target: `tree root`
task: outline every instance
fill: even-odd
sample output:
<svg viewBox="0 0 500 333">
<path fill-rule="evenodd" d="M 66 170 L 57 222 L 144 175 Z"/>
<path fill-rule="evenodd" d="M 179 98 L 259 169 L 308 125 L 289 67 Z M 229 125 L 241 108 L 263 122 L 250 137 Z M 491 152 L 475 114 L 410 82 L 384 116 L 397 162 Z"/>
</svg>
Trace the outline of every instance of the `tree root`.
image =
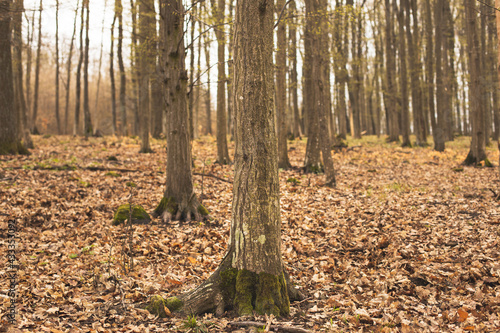
<svg viewBox="0 0 500 333">
<path fill-rule="evenodd" d="M 176 200 L 173 196 L 167 197 L 163 197 L 158 205 L 151 215 L 156 218 L 157 217 L 161 217 L 161 222 L 167 223 L 173 220 L 177 220 L 178 221 L 183 220 L 189 222 L 193 220 L 202 221 L 206 218 L 210 217 L 207 209 L 199 202 L 194 193 L 193 193 L 187 203 L 178 204 Z"/>
</svg>

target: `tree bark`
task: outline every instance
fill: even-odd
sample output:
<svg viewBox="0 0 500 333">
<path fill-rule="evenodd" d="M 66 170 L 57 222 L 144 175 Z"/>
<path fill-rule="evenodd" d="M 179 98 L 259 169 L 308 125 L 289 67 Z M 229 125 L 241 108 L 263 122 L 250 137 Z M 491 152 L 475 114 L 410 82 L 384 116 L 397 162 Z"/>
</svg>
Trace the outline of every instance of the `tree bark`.
<svg viewBox="0 0 500 333">
<path fill-rule="evenodd" d="M 210 43 L 208 33 L 204 34 L 204 44 L 205 48 L 204 48 L 207 70 L 207 83 L 205 103 L 206 119 L 206 135 L 213 135 L 212 129 L 211 108 L 211 87 L 210 70 L 211 66 L 210 61 Z"/>
<path fill-rule="evenodd" d="M 55 113 L 57 128 L 57 134 L 61 134 L 62 132 L 60 116 L 59 107 L 59 78 L 60 74 L 59 61 L 59 0 L 56 0 L 56 11 L 55 15 L 56 15 L 55 21 L 56 25 L 55 40 L 55 65 L 56 69 L 55 78 Z"/>
<path fill-rule="evenodd" d="M 206 210 L 199 202 L 193 190 L 193 186 L 191 170 L 192 166 L 191 148 L 189 134 L 187 99 L 187 91 L 188 77 L 185 68 L 185 49 L 183 37 L 183 31 L 184 9 L 181 0 L 161 0 L 161 17 L 163 21 L 162 44 L 162 62 L 165 76 L 163 80 L 168 96 L 169 104 L 167 108 L 167 129 L 166 133 L 167 141 L 166 186 L 163 198 L 153 214 L 160 217 L 165 223 L 173 219 L 178 220 L 182 219 L 190 221 L 193 216 L 196 220 L 201 220 L 203 216 L 207 214 Z"/>
<path fill-rule="evenodd" d="M 466 27 L 467 49 L 470 75 L 469 78 L 469 106 L 472 124 L 472 140 L 469 152 L 464 162 L 465 165 L 477 164 L 482 161 L 487 160 L 485 146 L 486 141 L 484 127 L 484 110 L 481 106 L 481 88 L 480 75 L 481 71 L 479 51 L 480 52 L 479 40 L 477 30 L 477 25 L 476 0 L 464 0 L 464 6 L 466 14 Z"/>
<path fill-rule="evenodd" d="M 109 70 L 111 89 L 112 114 L 112 135 L 116 135 L 117 131 L 117 124 L 116 101 L 116 87 L 114 69 L 114 35 L 116 19 L 117 17 L 115 12 L 112 23 L 111 28 L 111 34 L 110 57 L 110 63 Z"/>
<path fill-rule="evenodd" d="M 141 136 L 141 144 L 140 153 L 147 153 L 151 152 L 149 141 L 150 113 L 150 78 L 154 70 L 155 64 L 155 59 L 154 52 L 155 48 L 156 26 L 154 6 L 154 0 L 141 0 L 139 3 L 139 47 L 138 51 L 139 73 L 138 77 L 139 91 L 139 105 Z"/>
<path fill-rule="evenodd" d="M 296 8 L 295 1 L 291 1 L 289 5 L 289 11 L 290 15 L 289 24 L 289 37 L 290 45 L 288 57 L 289 57 L 289 66 L 290 70 L 289 75 L 289 89 L 291 92 L 291 98 L 293 110 L 293 135 L 295 139 L 302 136 L 300 111 L 298 103 L 298 84 L 297 61 L 297 37 L 296 18 L 297 12 Z"/>
<path fill-rule="evenodd" d="M 217 98 L 217 161 L 221 164 L 226 164 L 230 163 L 227 142 L 227 130 L 226 109 L 225 88 L 226 84 L 225 65 L 225 37 L 224 22 L 225 0 L 218 0 L 217 4 L 215 4 L 215 0 L 212 0 L 212 6 L 213 14 L 216 24 L 215 33 L 217 41 L 218 66 Z"/>
<path fill-rule="evenodd" d="M 196 25 L 196 10 L 197 4 L 195 0 L 192 0 L 191 4 L 190 25 L 190 42 L 189 49 L 190 57 L 189 80 L 188 100 L 189 120 L 189 126 L 190 138 L 191 140 L 195 139 L 194 134 L 195 126 L 194 103 L 194 62 L 195 58 L 194 49 L 194 45 Z"/>
<path fill-rule="evenodd" d="M 385 0 L 386 30 L 385 43 L 386 53 L 385 51 L 386 59 L 386 86 L 387 84 L 386 101 L 388 102 L 386 107 L 387 111 L 386 115 L 388 124 L 388 137 L 387 141 L 391 142 L 395 142 L 399 141 L 399 126 L 397 106 L 397 91 L 395 79 L 395 67 L 396 69 L 393 29 L 393 15 L 391 8 L 393 7 L 390 0 Z"/>
<path fill-rule="evenodd" d="M 19 112 L 16 112 L 15 107 L 14 85 L 13 78 L 12 58 L 11 47 L 11 15 L 10 11 L 11 1 L 7 0 L 0 0 L 0 73 L 2 73 L 2 78 L 0 81 L 0 114 L 0 155 L 9 154 L 24 154 L 28 153 L 26 149 L 21 142 L 19 130 Z"/>
<path fill-rule="evenodd" d="M 410 136 L 410 126 L 409 107 L 408 84 L 407 64 L 406 53 L 406 44 L 405 27 L 406 18 L 404 4 L 405 3 L 401 3 L 398 14 L 397 13 L 399 24 L 399 50 L 400 70 L 401 100 L 401 112 L 402 145 L 404 147 L 411 147 Z M 404 0 L 401 2 L 406 2 L 409 0 Z"/>
<path fill-rule="evenodd" d="M 79 60 L 77 65 L 76 82 L 76 94 L 75 111 L 75 115 L 73 131 L 73 135 L 76 136 L 80 129 L 80 113 L 81 105 L 80 107 L 81 101 L 81 70 L 83 62 L 84 52 L 83 38 L 84 24 L 84 11 L 85 13 L 84 6 L 85 8 L 84 2 L 82 2 L 81 15 L 79 42 L 80 44 L 80 51 Z"/>
<path fill-rule="evenodd" d="M 286 23 L 282 20 L 278 22 L 277 37 L 276 66 L 276 101 L 277 123 L 278 145 L 278 167 L 282 169 L 287 169 L 291 167 L 288 157 L 287 139 L 286 104 L 286 59 L 287 55 L 286 40 Z M 279 16 L 285 5 L 285 0 L 277 0 L 276 5 L 277 18 Z"/>
<path fill-rule="evenodd" d="M 39 134 L 39 132 L 36 123 L 38 112 L 38 105 L 39 83 L 41 55 L 42 33 L 41 34 L 42 22 L 43 0 L 40 0 L 39 13 L 38 39 L 37 48 L 37 54 L 35 72 L 34 100 L 32 120 L 31 123 L 32 127 L 31 132 L 34 134 Z"/>
<path fill-rule="evenodd" d="M 444 4 L 444 0 L 437 0 L 435 7 L 435 43 L 436 75 L 436 93 L 437 115 L 437 124 L 433 131 L 434 145 L 434 150 L 443 152 L 445 148 L 445 139 L 446 133 L 444 112 L 446 107 L 444 78 L 443 71 L 443 31 L 445 27 L 443 20 Z"/>
<path fill-rule="evenodd" d="M 65 134 L 69 134 L 68 126 L 69 116 L 69 102 L 70 94 L 69 96 L 71 85 L 71 69 L 73 52 L 74 46 L 74 42 L 76 34 L 76 26 L 78 15 L 78 10 L 80 1 L 78 0 L 76 5 L 72 37 L 70 43 L 70 47 L 67 61 L 66 66 L 67 78 L 65 88 L 65 108 L 64 131 Z"/>
<path fill-rule="evenodd" d="M 86 138 L 93 135 L 93 130 L 92 126 L 90 110 L 89 105 L 89 68 L 89 15 L 89 4 L 90 0 L 84 0 L 84 4 L 86 16 L 85 21 L 85 47 L 84 51 L 83 72 L 84 85 L 83 100 L 84 122 L 84 134 Z"/>
<path fill-rule="evenodd" d="M 120 83 L 119 100 L 121 120 L 120 129 L 120 134 L 124 136 L 128 135 L 127 117 L 126 110 L 126 77 L 123 58 L 123 8 L 121 0 L 115 0 L 115 14 L 118 20 L 118 38 L 117 53 L 119 69 L 120 77 Z"/>
<path fill-rule="evenodd" d="M 138 135 L 140 131 L 140 120 L 138 99 L 139 93 L 139 86 L 138 82 L 139 78 L 138 51 L 137 24 L 137 14 L 138 0 L 134 1 L 130 0 L 131 9 L 132 25 L 132 31 L 131 35 L 132 43 L 130 50 L 131 54 L 130 60 L 131 68 L 131 81 L 132 89 L 131 98 L 134 117 L 133 128 L 133 134 Z"/>
</svg>

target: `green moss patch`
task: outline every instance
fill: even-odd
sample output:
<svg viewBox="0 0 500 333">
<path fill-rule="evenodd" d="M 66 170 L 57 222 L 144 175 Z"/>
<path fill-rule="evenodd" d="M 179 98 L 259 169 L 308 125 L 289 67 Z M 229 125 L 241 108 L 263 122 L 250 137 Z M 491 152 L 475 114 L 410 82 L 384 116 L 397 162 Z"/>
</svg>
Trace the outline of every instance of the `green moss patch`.
<svg viewBox="0 0 500 333">
<path fill-rule="evenodd" d="M 253 314 L 253 307 L 255 291 L 255 287 L 257 282 L 258 277 L 256 273 L 245 270 L 241 270 L 237 272 L 235 284 L 235 295 L 234 304 L 237 312 L 239 316 L 245 316 Z"/>
<path fill-rule="evenodd" d="M 171 312 L 177 311 L 181 309 L 183 305 L 182 301 L 176 297 L 172 297 L 165 299 L 158 295 L 156 295 L 151 298 L 149 305 L 146 308 L 150 313 L 159 317 L 163 318 L 167 317 L 167 313 L 164 308 L 167 308 Z"/>
<path fill-rule="evenodd" d="M 202 215 L 203 216 L 208 216 L 209 214 L 209 212 L 204 205 L 200 204 L 197 208 L 198 213 Z"/>
<path fill-rule="evenodd" d="M 174 198 L 172 197 L 166 198 L 164 196 L 154 211 L 154 216 L 160 216 L 162 215 L 164 211 L 168 211 L 171 215 L 175 215 L 176 214 L 178 209 L 178 205 Z"/>
<path fill-rule="evenodd" d="M 137 224 L 141 224 L 150 223 L 151 219 L 148 213 L 144 209 L 141 205 L 136 205 L 132 207 L 132 223 Z M 124 204 L 119 207 L 114 216 L 113 221 L 113 225 L 118 225 L 124 223 L 129 218 L 130 214 L 130 204 Z"/>
</svg>

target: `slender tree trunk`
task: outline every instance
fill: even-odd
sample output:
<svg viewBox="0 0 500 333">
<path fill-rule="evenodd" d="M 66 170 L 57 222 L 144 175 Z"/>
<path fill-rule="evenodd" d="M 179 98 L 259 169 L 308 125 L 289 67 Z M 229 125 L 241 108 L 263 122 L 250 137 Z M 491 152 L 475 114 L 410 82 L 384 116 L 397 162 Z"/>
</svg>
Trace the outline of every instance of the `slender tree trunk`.
<svg viewBox="0 0 500 333">
<path fill-rule="evenodd" d="M 55 42 L 55 64 L 56 68 L 55 81 L 55 113 L 57 128 L 57 134 L 61 134 L 62 132 L 60 116 L 59 107 L 59 77 L 60 73 L 59 62 L 59 0 L 56 0 L 56 14 L 55 12 L 56 17 L 55 21 L 56 25 Z"/>
<path fill-rule="evenodd" d="M 134 113 L 133 134 L 135 135 L 139 135 L 140 127 L 140 120 L 138 99 L 139 93 L 139 86 L 138 82 L 139 78 L 138 51 L 137 24 L 137 13 L 138 1 L 140 2 L 141 0 L 136 1 L 130 0 L 132 19 L 132 44 L 130 49 L 131 53 L 130 64 L 131 62 L 131 78 L 132 92 L 131 96 L 133 112 Z"/>
<path fill-rule="evenodd" d="M 433 131 L 434 143 L 434 150 L 442 152 L 445 148 L 446 129 L 445 118 L 446 99 L 445 94 L 445 84 L 443 72 L 443 30 L 445 29 L 445 25 L 443 21 L 444 3 L 445 0 L 437 0 L 435 8 L 435 48 L 436 70 L 436 93 L 437 115 L 437 125 Z"/>
<path fill-rule="evenodd" d="M 31 122 L 32 128 L 31 130 L 33 134 L 39 134 L 39 132 L 36 123 L 38 111 L 38 103 L 39 85 L 39 81 L 41 61 L 41 53 L 42 35 L 41 31 L 42 27 L 42 17 L 43 5 L 42 0 L 40 0 L 40 4 L 39 11 L 40 9 L 39 17 L 38 36 L 37 55 L 35 73 L 34 101 L 32 121 Z"/>
<path fill-rule="evenodd" d="M 234 24 L 230 23 L 229 39 L 228 50 L 228 57 L 229 61 L 228 66 L 227 89 L 227 130 L 230 137 L 230 141 L 234 141 L 234 129 L 233 94 L 233 88 L 232 84 L 234 68 L 232 58 L 233 60 L 234 38 Z M 229 18 L 233 19 L 234 7 L 234 0 L 229 0 Z"/>
<path fill-rule="evenodd" d="M 155 138 L 161 138 L 163 132 L 164 104 L 165 106 L 164 93 L 164 89 L 162 80 L 161 69 L 160 42 L 161 34 L 162 33 L 158 33 L 156 37 L 154 60 L 155 62 L 155 70 L 151 77 L 151 98 L 152 100 L 151 105 L 152 111 L 151 109 L 152 121 L 151 125 L 152 131 L 152 136 Z"/>
<path fill-rule="evenodd" d="M 93 135 L 93 131 L 89 106 L 89 78 L 88 80 L 89 72 L 89 23 L 89 4 L 90 0 L 85 0 L 84 2 L 86 11 L 85 26 L 85 47 L 84 51 L 83 72 L 84 87 L 83 98 L 84 124 L 84 133 L 86 138 Z"/>
<path fill-rule="evenodd" d="M 204 34 L 204 44 L 205 48 L 204 48 L 207 70 L 207 83 L 205 103 L 206 115 L 206 135 L 213 135 L 212 129 L 211 108 L 211 89 L 210 70 L 211 66 L 210 61 L 210 43 L 209 39 L 208 34 Z"/>
<path fill-rule="evenodd" d="M 478 164 L 480 161 L 487 160 L 485 146 L 486 141 L 484 127 L 484 110 L 481 106 L 481 86 L 480 77 L 481 71 L 479 51 L 480 52 L 479 40 L 477 30 L 477 9 L 475 0 L 464 0 L 464 6 L 466 14 L 466 26 L 467 48 L 469 63 L 470 80 L 469 83 L 469 102 L 472 125 L 472 140 L 469 153 L 464 162 L 465 165 Z"/>
<path fill-rule="evenodd" d="M 128 136 L 128 130 L 126 108 L 126 77 L 123 58 L 123 8 L 121 0 L 115 0 L 115 14 L 118 20 L 118 38 L 117 53 L 119 69 L 120 77 L 120 83 L 119 100 L 121 120 L 120 129 L 120 134 L 124 136 Z"/>
<path fill-rule="evenodd" d="M 289 42 L 290 44 L 288 58 L 289 56 L 289 66 L 290 70 L 289 77 L 289 89 L 291 92 L 291 97 L 293 108 L 293 134 L 294 138 L 301 137 L 302 133 L 300 123 L 301 125 L 301 119 L 299 107 L 298 102 L 298 84 L 297 61 L 297 37 L 296 18 L 297 12 L 296 8 L 295 1 L 291 1 L 289 5 L 289 13 L 291 18 L 289 20 Z"/>
<path fill-rule="evenodd" d="M 195 124 L 194 109 L 194 61 L 195 57 L 194 50 L 194 45 L 196 22 L 196 4 L 195 0 L 192 0 L 191 4 L 192 10 L 191 8 L 192 13 L 190 15 L 190 44 L 189 48 L 190 58 L 189 83 L 188 100 L 189 119 L 190 139 L 192 140 L 195 138 L 194 133 Z"/>
<path fill-rule="evenodd" d="M 167 153 L 166 176 L 166 186 L 163 198 L 153 214 L 160 217 L 164 222 L 168 222 L 172 219 L 178 220 L 182 219 L 189 220 L 193 217 L 200 221 L 203 215 L 207 214 L 206 210 L 199 202 L 193 190 L 192 173 L 191 175 L 192 161 L 188 122 L 187 95 L 188 76 L 185 67 L 185 49 L 183 36 L 184 9 L 181 0 L 160 0 L 160 10 L 162 21 L 162 60 L 164 75 L 163 81 L 168 95 L 169 106 L 166 110 L 167 114 Z"/>
<path fill-rule="evenodd" d="M 212 0 L 212 8 L 216 24 L 215 34 L 217 39 L 218 69 L 217 96 L 217 161 L 221 164 L 226 164 L 230 163 L 227 142 L 227 132 L 226 109 L 225 88 L 226 84 L 225 65 L 225 37 L 224 22 L 225 0 L 218 0 L 217 4 L 215 4 L 215 0 Z"/>
<path fill-rule="evenodd" d="M 139 48 L 138 52 L 139 72 L 138 80 L 139 86 L 139 99 L 141 138 L 141 144 L 140 153 L 146 153 L 151 152 L 149 141 L 150 113 L 150 78 L 153 72 L 156 63 L 154 53 L 156 42 L 156 26 L 154 6 L 154 0 L 141 0 L 139 3 Z"/>
<path fill-rule="evenodd" d="M 288 169 L 291 165 L 288 158 L 287 138 L 286 107 L 286 59 L 287 55 L 286 40 L 286 24 L 281 20 L 278 25 L 277 34 L 276 67 L 276 105 L 277 119 L 278 149 L 278 167 L 282 169 Z M 277 16 L 278 18 L 285 5 L 285 0 L 277 0 L 276 5 Z"/>
<path fill-rule="evenodd" d="M 115 12 L 112 23 L 111 28 L 111 34 L 110 57 L 110 64 L 109 69 L 111 88 L 112 115 L 112 135 L 116 135 L 117 131 L 117 125 L 116 102 L 116 87 L 114 69 L 114 37 L 115 25 L 117 17 Z"/>
<path fill-rule="evenodd" d="M 84 52 L 83 36 L 84 26 L 84 19 L 85 5 L 83 1 L 82 3 L 81 16 L 79 42 L 80 47 L 80 51 L 79 60 L 77 65 L 76 82 L 76 91 L 75 114 L 75 118 L 74 122 L 73 135 L 75 136 L 79 133 L 80 129 L 80 120 L 81 98 L 81 71 L 83 62 Z"/>
<path fill-rule="evenodd" d="M 35 26 L 35 12 L 33 9 L 31 20 L 31 27 L 28 31 L 27 38 L 27 44 L 26 67 L 26 101 L 27 111 L 26 118 L 27 116 L 27 121 L 26 125 L 29 132 L 31 132 L 32 128 L 31 122 L 32 120 L 31 116 L 32 116 L 31 82 L 32 62 L 32 52 L 34 36 Z M 29 148 L 34 148 L 32 147 L 26 147 Z M 28 24 L 28 28 L 30 27 Z"/>
<path fill-rule="evenodd" d="M 386 30 L 386 38 L 385 43 L 386 53 L 385 51 L 386 59 L 386 78 L 387 90 L 386 94 L 387 106 L 387 113 L 386 115 L 388 123 L 388 142 L 395 142 L 399 141 L 399 126 L 397 106 L 397 91 L 395 79 L 395 67 L 396 69 L 395 52 L 393 34 L 393 14 L 391 10 L 392 6 L 390 0 L 385 0 Z"/>
<path fill-rule="evenodd" d="M 0 82 L 0 155 L 9 154 L 17 154 L 28 153 L 26 149 L 21 142 L 18 123 L 20 122 L 19 116 L 19 112 L 16 112 L 13 75 L 11 45 L 11 24 L 10 26 L 11 16 L 10 10 L 11 1 L 7 0 L 0 0 L 0 73 L 2 73 L 2 78 Z"/>
<path fill-rule="evenodd" d="M 432 10 L 430 0 L 425 0 L 425 27 L 426 49 L 425 63 L 426 71 L 426 79 L 428 110 L 427 114 L 430 116 L 430 120 L 432 132 L 433 136 L 436 131 L 435 106 L 434 100 L 435 100 L 434 72 L 434 58 L 433 33 L 433 29 Z M 428 124 L 426 121 L 426 127 Z"/>
<path fill-rule="evenodd" d="M 105 24 L 104 26 L 105 21 L 107 4 L 107 0 L 104 0 L 104 8 L 103 18 L 101 26 L 101 39 L 99 57 L 98 70 L 97 72 L 98 76 L 96 89 L 95 104 L 94 108 L 95 120 L 95 124 L 96 132 L 99 131 L 100 124 L 101 118 L 101 110 L 99 110 L 99 96 L 101 80 L 102 77 L 101 72 L 103 53 L 104 32 Z"/>
<path fill-rule="evenodd" d="M 410 136 L 410 126 L 409 107 L 408 84 L 407 64 L 406 53 L 405 23 L 406 19 L 405 14 L 404 2 L 407 2 L 409 0 L 404 0 L 400 5 L 399 11 L 397 15 L 399 23 L 399 49 L 400 71 L 401 78 L 400 79 L 402 102 L 401 108 L 402 130 L 402 147 L 411 147 Z"/>
<path fill-rule="evenodd" d="M 446 26 L 445 34 L 446 38 L 444 42 L 445 48 L 444 47 L 445 53 L 444 59 L 446 60 L 445 70 L 446 69 L 445 81 L 446 105 L 445 121 L 447 130 L 446 139 L 448 141 L 453 141 L 455 131 L 454 102 L 455 96 L 458 84 L 457 85 L 455 70 L 455 42 L 454 21 L 450 6 L 450 2 L 446 0 L 444 11 Z"/>
<path fill-rule="evenodd" d="M 65 108 L 64 131 L 65 134 L 69 134 L 68 124 L 69 118 L 69 102 L 70 94 L 69 96 L 71 85 L 71 69 L 73 52 L 74 46 L 74 42 L 76 34 L 76 26 L 78 15 L 78 10 L 80 1 L 78 0 L 76 5 L 74 21 L 72 37 L 70 43 L 70 47 L 67 61 L 66 65 L 67 77 L 65 88 Z"/>
</svg>

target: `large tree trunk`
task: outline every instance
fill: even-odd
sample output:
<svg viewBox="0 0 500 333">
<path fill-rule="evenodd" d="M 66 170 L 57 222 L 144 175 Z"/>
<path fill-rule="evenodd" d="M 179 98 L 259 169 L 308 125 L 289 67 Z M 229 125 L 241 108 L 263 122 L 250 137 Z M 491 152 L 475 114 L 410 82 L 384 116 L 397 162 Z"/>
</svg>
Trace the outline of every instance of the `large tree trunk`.
<svg viewBox="0 0 500 333">
<path fill-rule="evenodd" d="M 288 158 L 287 138 L 286 107 L 286 59 L 287 55 L 286 40 L 286 23 L 283 21 L 278 22 L 277 37 L 276 66 L 276 101 L 277 123 L 278 145 L 278 167 L 284 169 L 288 169 L 291 165 Z M 279 18 L 281 12 L 284 8 L 285 0 L 277 0 L 276 7 L 277 17 Z"/>
<path fill-rule="evenodd" d="M 115 0 L 115 14 L 118 20 L 118 38 L 117 53 L 120 76 L 120 84 L 119 99 L 121 120 L 120 129 L 120 134 L 124 136 L 128 136 L 128 131 L 126 109 L 126 77 L 123 58 L 123 8 L 121 0 Z"/>
<path fill-rule="evenodd" d="M 193 190 L 193 186 L 191 170 L 192 162 L 188 123 L 187 92 L 188 77 L 185 68 L 185 49 L 183 37 L 183 30 L 184 10 L 181 0 L 161 0 L 161 17 L 163 21 L 162 61 L 165 76 L 163 80 L 168 98 L 169 104 L 167 108 L 167 129 L 166 133 L 167 141 L 166 186 L 163 198 L 153 214 L 156 216 L 160 216 L 165 223 L 173 219 L 178 220 L 182 219 L 190 221 L 193 217 L 200 221 L 203 215 L 207 214 L 206 210 L 199 202 Z"/>
<path fill-rule="evenodd" d="M 481 80 L 480 75 L 481 71 L 479 51 L 480 51 L 476 20 L 477 20 L 476 5 L 476 0 L 464 0 L 464 4 L 466 15 L 466 26 L 467 48 L 469 63 L 469 70 L 470 74 L 469 85 L 469 106 L 472 123 L 472 140 L 469 153 L 464 162 L 465 165 L 478 164 L 480 161 L 487 160 L 485 148 L 486 141 L 484 127 L 484 111 L 481 107 Z"/>
<path fill-rule="evenodd" d="M 69 96 L 71 85 L 71 70 L 73 51 L 74 47 L 74 43 L 76 32 L 76 24 L 77 22 L 79 5 L 80 1 L 78 0 L 76 5 L 72 36 L 70 44 L 70 50 L 69 48 L 68 58 L 66 66 L 67 78 L 65 88 L 65 108 L 64 131 L 65 134 L 69 134 L 68 124 L 69 118 L 69 104 L 70 94 Z"/>
<path fill-rule="evenodd" d="M 189 126 L 190 138 L 191 140 L 195 139 L 194 132 L 196 126 L 195 123 L 196 123 L 194 115 L 194 62 L 195 58 L 194 49 L 194 45 L 196 25 L 196 11 L 197 5 L 196 0 L 192 0 L 191 5 L 192 8 L 190 16 L 190 43 L 189 48 L 190 58 L 189 79 L 188 102 Z"/>
<path fill-rule="evenodd" d="M 85 26 L 85 43 L 83 68 L 84 72 L 83 74 L 84 78 L 83 106 L 84 116 L 84 134 L 86 138 L 93 135 L 93 131 L 90 112 L 89 99 L 89 51 L 89 0 L 85 0 L 84 2 L 86 11 Z"/>
<path fill-rule="evenodd" d="M 9 154 L 27 153 L 27 151 L 21 143 L 19 129 L 19 114 L 15 109 L 14 88 L 12 62 L 11 43 L 11 25 L 10 27 L 11 16 L 10 9 L 11 1 L 7 0 L 0 0 L 0 73 L 2 73 L 2 78 L 0 81 L 0 114 L 0 155 Z"/>
<path fill-rule="evenodd" d="M 435 97 L 434 74 L 434 66 L 433 35 L 433 31 L 432 8 L 429 0 L 425 0 L 425 27 L 426 49 L 425 64 L 426 70 L 427 104 L 428 102 L 426 115 L 428 113 L 430 120 L 432 132 L 434 134 L 436 130 L 435 107 L 435 103 L 434 101 Z M 426 121 L 426 127 L 429 125 Z"/>
<path fill-rule="evenodd" d="M 40 0 L 40 4 L 39 11 L 40 9 L 39 18 L 38 35 L 37 54 L 35 72 L 35 78 L 34 97 L 33 112 L 31 124 L 32 126 L 31 132 L 34 134 L 39 134 L 39 132 L 36 123 L 38 112 L 38 101 L 39 87 L 39 83 L 41 56 L 42 32 L 41 34 L 42 24 L 42 20 L 43 2 L 44 1 Z"/>
<path fill-rule="evenodd" d="M 226 84 L 225 65 L 225 37 L 224 22 L 225 0 L 218 0 L 217 6 L 214 0 L 212 0 L 212 8 L 214 13 L 214 17 L 217 25 L 215 32 L 217 41 L 218 67 L 217 98 L 217 161 L 221 164 L 226 164 L 230 163 L 227 142 L 227 132 L 226 109 L 225 88 Z"/>
<path fill-rule="evenodd" d="M 235 133 L 236 137 L 235 172 L 231 231 L 228 251 L 219 267 L 210 278 L 194 290 L 185 294 L 178 298 L 172 298 L 165 301 L 158 296 L 154 297 L 148 309 L 157 314 L 162 314 L 164 306 L 187 313 L 197 314 L 212 311 L 222 314 L 225 309 L 232 308 L 239 315 L 252 315 L 254 310 L 260 314 L 272 314 L 276 316 L 285 316 L 289 314 L 289 291 L 281 257 L 281 226 L 279 196 L 279 184 L 275 127 L 273 97 L 273 64 L 272 60 L 273 20 L 273 2 L 268 0 L 237 1 L 236 14 L 234 72 L 234 103 L 236 111 Z"/>
<path fill-rule="evenodd" d="M 23 85 L 23 74 L 22 51 L 23 46 L 22 37 L 22 17 L 24 10 L 24 0 L 17 0 L 14 2 L 13 25 L 13 73 L 15 102 L 15 108 L 19 115 L 18 118 L 18 132 L 23 141 L 24 146 L 27 148 L 33 148 L 33 145 L 27 125 L 27 109 Z"/>
<path fill-rule="evenodd" d="M 138 78 L 139 82 L 139 104 L 140 112 L 141 144 L 140 153 L 146 153 L 151 152 L 149 141 L 150 113 L 150 77 L 154 70 L 155 64 L 155 50 L 156 24 L 154 6 L 154 0 L 141 0 L 139 3 L 139 41 L 138 60 L 140 69 Z"/>
</svg>

